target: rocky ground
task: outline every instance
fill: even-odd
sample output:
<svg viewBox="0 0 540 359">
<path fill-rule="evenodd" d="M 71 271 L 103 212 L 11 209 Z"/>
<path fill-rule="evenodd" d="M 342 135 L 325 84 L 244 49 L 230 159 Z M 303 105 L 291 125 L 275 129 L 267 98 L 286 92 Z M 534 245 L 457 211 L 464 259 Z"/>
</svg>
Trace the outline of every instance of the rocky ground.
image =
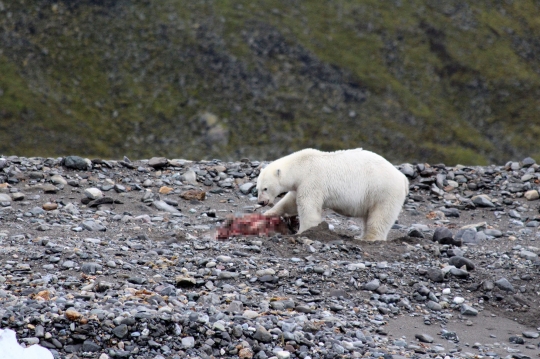
<svg viewBox="0 0 540 359">
<path fill-rule="evenodd" d="M 86 160 L 72 156 L 64 158 L 25 158 L 12 156 L 0 158 L 0 328 L 12 328 L 23 345 L 41 344 L 59 358 L 406 358 L 537 358 L 540 340 L 539 224 L 538 195 L 540 167 L 530 158 L 500 166 L 472 167 L 418 164 L 397 166 L 410 178 L 410 194 L 398 222 L 385 243 L 366 243 L 355 240 L 362 231 L 360 222 L 328 211 L 324 223 L 300 236 L 241 237 L 220 241 L 215 239 L 216 227 L 235 214 L 260 212 L 253 194 L 260 163 L 246 159 L 231 163 L 217 161 L 197 162 L 159 158 L 141 161 Z"/>
</svg>

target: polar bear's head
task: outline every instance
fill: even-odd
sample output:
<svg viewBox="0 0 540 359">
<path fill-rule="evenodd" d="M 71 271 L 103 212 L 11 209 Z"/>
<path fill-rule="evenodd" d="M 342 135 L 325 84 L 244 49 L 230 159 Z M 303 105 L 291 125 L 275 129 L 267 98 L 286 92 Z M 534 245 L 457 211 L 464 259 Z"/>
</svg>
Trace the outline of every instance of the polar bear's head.
<svg viewBox="0 0 540 359">
<path fill-rule="evenodd" d="M 276 197 L 284 192 L 281 183 L 281 170 L 270 164 L 266 168 L 262 169 L 260 173 L 258 178 L 256 187 L 258 192 L 258 204 L 265 206 L 269 204 L 273 204 Z"/>
</svg>

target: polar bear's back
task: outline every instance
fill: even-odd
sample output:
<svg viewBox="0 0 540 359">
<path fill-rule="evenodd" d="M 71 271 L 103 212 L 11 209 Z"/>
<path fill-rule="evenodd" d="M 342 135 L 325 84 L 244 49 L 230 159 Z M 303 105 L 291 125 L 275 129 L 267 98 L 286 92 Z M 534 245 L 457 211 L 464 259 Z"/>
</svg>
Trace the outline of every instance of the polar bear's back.
<svg viewBox="0 0 540 359">
<path fill-rule="evenodd" d="M 378 204 L 387 204 L 391 207 L 397 200 L 401 206 L 408 192 L 408 181 L 402 173 L 383 157 L 372 152 L 360 149 L 356 149 L 332 152 L 323 152 L 309 149 L 298 152 L 303 154 L 309 164 L 309 172 L 307 184 L 314 191 L 323 191 L 324 207 L 332 209 L 341 214 L 352 216 L 364 216 L 366 210 Z"/>
</svg>

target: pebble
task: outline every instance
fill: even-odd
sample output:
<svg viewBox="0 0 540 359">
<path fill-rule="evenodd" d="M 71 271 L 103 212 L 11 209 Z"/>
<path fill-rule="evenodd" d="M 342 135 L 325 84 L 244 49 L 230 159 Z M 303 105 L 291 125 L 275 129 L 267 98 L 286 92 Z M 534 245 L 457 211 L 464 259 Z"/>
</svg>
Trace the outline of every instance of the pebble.
<svg viewBox="0 0 540 359">
<path fill-rule="evenodd" d="M 427 343 L 433 343 L 434 339 L 434 338 L 427 334 L 423 334 L 423 333 L 421 334 L 415 334 L 415 338 L 419 340 L 420 342 Z"/>
<path fill-rule="evenodd" d="M 466 304 L 462 304 L 461 307 L 461 314 L 464 315 L 473 316 L 477 316 L 478 314 L 478 310 Z"/>
<path fill-rule="evenodd" d="M 180 211 L 176 208 L 175 207 L 168 204 L 164 201 L 159 200 L 157 201 L 153 201 L 152 203 L 154 207 L 158 210 L 170 213 L 180 213 Z"/>
<path fill-rule="evenodd" d="M 472 202 L 478 206 L 481 207 L 495 207 L 495 206 L 492 201 L 488 196 L 484 195 L 480 195 L 472 197 Z"/>
<path fill-rule="evenodd" d="M 90 161 L 85 159 L 78 156 L 68 156 L 63 159 L 63 165 L 67 167 L 67 168 L 79 170 L 85 170 L 91 167 L 91 163 Z"/>
<path fill-rule="evenodd" d="M 539 192 L 536 190 L 530 190 L 526 192 L 525 192 L 524 196 L 528 201 L 532 201 L 537 200 L 540 198 Z"/>
<path fill-rule="evenodd" d="M 470 260 L 466 258 L 459 256 L 454 256 L 449 259 L 448 263 L 458 268 L 465 266 L 468 271 L 476 269 L 474 263 Z"/>
<path fill-rule="evenodd" d="M 59 204 L 55 203 L 48 202 L 43 204 L 42 208 L 47 211 L 51 211 L 57 209 Z"/>
<path fill-rule="evenodd" d="M 96 200 L 103 197 L 103 194 L 101 190 L 97 188 L 88 188 L 84 190 L 84 195 L 91 200 Z"/>
<path fill-rule="evenodd" d="M 523 337 L 533 339 L 539 338 L 540 334 L 537 332 L 527 331 L 523 331 L 525 332 L 522 332 Z"/>
<path fill-rule="evenodd" d="M 447 228 L 443 227 L 440 227 L 435 229 L 435 231 L 433 235 L 433 240 L 442 244 L 452 244 L 454 239 L 453 236 L 452 232 Z"/>
<path fill-rule="evenodd" d="M 153 157 L 147 162 L 148 166 L 158 169 L 165 167 L 168 165 L 168 160 L 164 157 Z"/>
<path fill-rule="evenodd" d="M 56 185 L 68 185 L 68 183 L 66 179 L 60 175 L 54 175 L 50 177 L 51 184 L 52 183 Z"/>
<path fill-rule="evenodd" d="M 364 285 L 364 289 L 371 291 L 375 291 L 376 289 L 380 287 L 380 281 L 377 279 L 375 279 L 369 282 Z"/>
<path fill-rule="evenodd" d="M 505 278 L 500 278 L 499 280 L 495 281 L 495 285 L 502 290 L 510 292 L 514 292 L 514 288 L 510 282 Z"/>
<path fill-rule="evenodd" d="M 430 280 L 434 282 L 443 282 L 444 280 L 444 275 L 443 271 L 437 268 L 431 268 L 427 271 L 427 275 Z"/>
</svg>

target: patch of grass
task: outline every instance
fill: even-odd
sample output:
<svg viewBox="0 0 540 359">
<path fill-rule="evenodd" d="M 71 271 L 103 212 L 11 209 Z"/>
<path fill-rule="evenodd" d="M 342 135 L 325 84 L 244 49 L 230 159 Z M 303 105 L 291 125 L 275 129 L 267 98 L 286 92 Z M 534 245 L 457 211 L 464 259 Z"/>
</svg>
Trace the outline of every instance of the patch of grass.
<svg viewBox="0 0 540 359">
<path fill-rule="evenodd" d="M 20 22 L 0 18 L 3 27 L 15 32 L 28 46 L 14 55 L 8 47 L 0 58 L 0 86 L 5 90 L 0 102 L 3 112 L 0 150 L 20 154 L 76 154 L 105 157 L 166 155 L 198 158 L 240 156 L 274 157 L 305 146 L 329 149 L 368 147 L 397 162 L 411 159 L 449 162 L 485 161 L 536 152 L 535 145 L 539 132 L 540 66 L 530 45 L 540 34 L 540 21 L 535 15 L 539 5 L 533 1 L 495 3 L 487 0 L 461 6 L 424 0 L 385 2 L 373 0 L 300 1 L 269 0 L 251 1 L 174 1 L 163 3 L 119 3 L 109 7 L 82 4 L 74 8 L 60 1 L 57 11 L 34 0 L 31 7 L 14 1 L 6 5 Z M 219 147 L 205 145 L 200 137 L 203 131 L 192 119 L 205 110 L 216 114 L 230 133 L 228 143 Z M 303 47 L 321 64 L 348 74 L 337 84 L 305 73 L 305 61 L 286 52 Z M 250 38 L 262 38 L 271 27 L 284 37 L 286 51 L 270 58 L 255 54 Z M 346 99 L 342 90 L 346 85 L 362 89 L 367 95 L 363 101 Z"/>
</svg>

